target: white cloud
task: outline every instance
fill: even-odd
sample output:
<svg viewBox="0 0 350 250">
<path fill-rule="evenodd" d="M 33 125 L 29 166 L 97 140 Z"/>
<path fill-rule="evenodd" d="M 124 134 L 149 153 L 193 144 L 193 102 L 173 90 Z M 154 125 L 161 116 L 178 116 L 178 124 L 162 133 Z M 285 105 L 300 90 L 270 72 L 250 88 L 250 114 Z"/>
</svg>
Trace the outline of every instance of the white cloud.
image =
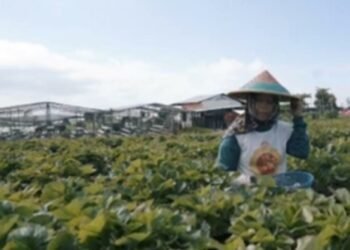
<svg viewBox="0 0 350 250">
<path fill-rule="evenodd" d="M 41 101 L 54 101 L 91 107 L 108 108 L 156 101 L 157 102 L 170 103 L 182 100 L 197 95 L 223 93 L 239 88 L 243 84 L 264 68 L 266 64 L 261 59 L 256 59 L 250 62 L 244 62 L 229 58 L 221 58 L 216 61 L 208 63 L 199 63 L 181 71 L 172 69 L 164 70 L 164 65 L 160 67 L 152 62 L 138 61 L 121 61 L 116 58 L 101 60 L 96 53 L 90 50 L 78 50 L 69 54 L 58 53 L 42 45 L 38 44 L 0 40 L 0 86 L 3 94 L 0 100 L 0 106 L 4 106 Z M 305 83 L 313 79 L 312 74 L 317 77 L 324 77 L 323 70 L 315 73 L 308 70 L 294 70 L 289 68 L 273 67 L 272 73 L 293 92 L 302 92 L 316 90 L 310 84 L 306 87 Z"/>
<path fill-rule="evenodd" d="M 239 88 L 242 84 L 246 82 L 256 74 L 262 70 L 264 64 L 258 59 L 255 60 L 249 63 L 245 63 L 238 61 L 234 59 L 227 58 L 223 58 L 213 63 L 199 65 L 195 66 L 188 71 L 186 75 L 188 76 L 190 82 L 198 84 L 196 87 L 199 87 L 208 93 L 216 93 L 225 92 Z"/>
<path fill-rule="evenodd" d="M 37 44 L 0 40 L 0 85 L 7 97 L 0 100 L 0 105 L 11 105 L 26 102 L 33 102 L 47 100 L 64 102 L 79 105 L 93 106 L 106 108 L 145 102 L 158 101 L 168 103 L 178 101 L 191 96 L 202 94 L 214 94 L 230 90 L 237 87 L 233 82 L 245 81 L 264 64 L 258 60 L 246 64 L 230 58 L 224 58 L 212 63 L 196 65 L 183 72 L 162 70 L 154 64 L 140 61 L 119 61 L 115 59 L 106 61 L 94 60 L 97 56 L 90 50 L 78 50 L 70 55 L 61 54 L 50 50 L 43 45 Z"/>
<path fill-rule="evenodd" d="M 338 105 L 342 106 L 346 105 L 346 98 L 350 96 L 350 85 L 347 84 L 350 71 L 350 67 L 347 68 L 346 65 L 335 65 L 327 66 L 329 65 L 305 66 L 293 67 L 291 66 L 283 65 L 274 68 L 277 76 L 280 81 L 285 84 L 289 90 L 293 93 L 308 93 L 312 95 L 312 98 L 308 99 L 309 103 L 313 105 L 314 101 L 314 96 L 316 92 L 317 88 L 327 88 L 332 93 L 336 96 Z"/>
</svg>

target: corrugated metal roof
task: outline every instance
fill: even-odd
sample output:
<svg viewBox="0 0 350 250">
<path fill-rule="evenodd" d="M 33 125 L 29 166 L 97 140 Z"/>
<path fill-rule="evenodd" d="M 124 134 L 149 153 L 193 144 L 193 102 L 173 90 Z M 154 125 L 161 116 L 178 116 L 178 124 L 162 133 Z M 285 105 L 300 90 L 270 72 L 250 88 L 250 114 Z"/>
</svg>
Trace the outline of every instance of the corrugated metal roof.
<svg viewBox="0 0 350 250">
<path fill-rule="evenodd" d="M 212 111 L 216 110 L 227 109 L 232 109 L 243 108 L 243 105 L 239 102 L 226 96 L 224 96 L 219 100 L 217 99 L 204 101 L 200 107 L 192 111 L 199 112 Z"/>
<path fill-rule="evenodd" d="M 153 110 L 155 111 L 160 109 L 161 108 L 173 110 L 177 110 L 180 111 L 180 109 L 178 109 L 169 105 L 167 105 L 159 103 L 147 103 L 143 104 L 127 106 L 123 106 L 118 108 L 111 109 L 110 111 L 115 112 L 121 112 L 129 110 L 138 109 L 144 109 Z"/>
<path fill-rule="evenodd" d="M 206 100 L 219 95 L 221 94 L 217 94 L 215 95 L 201 95 L 190 98 L 179 102 L 177 102 L 171 105 L 182 105 L 192 103 L 198 103 Z"/>
</svg>

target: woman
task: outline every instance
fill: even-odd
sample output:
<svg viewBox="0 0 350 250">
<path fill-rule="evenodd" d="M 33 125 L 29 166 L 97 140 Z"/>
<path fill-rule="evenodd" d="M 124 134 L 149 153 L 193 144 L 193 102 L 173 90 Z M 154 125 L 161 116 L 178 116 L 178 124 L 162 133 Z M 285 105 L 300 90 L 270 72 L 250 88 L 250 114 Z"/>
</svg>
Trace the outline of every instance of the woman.
<svg viewBox="0 0 350 250">
<path fill-rule="evenodd" d="M 309 152 L 309 140 L 306 130 L 307 126 L 302 117 L 302 101 L 296 97 L 292 96 L 268 71 L 264 71 L 237 91 L 228 94 L 233 98 L 244 100 L 246 104 L 246 110 L 244 115 L 239 117 L 230 125 L 225 134 L 220 145 L 218 154 L 217 165 L 223 169 L 229 171 L 239 171 L 242 175 L 238 178 L 238 182 L 245 184 L 249 184 L 252 176 L 263 175 L 271 175 L 287 171 L 287 154 L 303 159 L 307 159 Z M 293 116 L 293 124 L 278 120 L 279 111 L 280 111 L 279 103 L 289 101 L 291 105 L 291 112 Z"/>
</svg>

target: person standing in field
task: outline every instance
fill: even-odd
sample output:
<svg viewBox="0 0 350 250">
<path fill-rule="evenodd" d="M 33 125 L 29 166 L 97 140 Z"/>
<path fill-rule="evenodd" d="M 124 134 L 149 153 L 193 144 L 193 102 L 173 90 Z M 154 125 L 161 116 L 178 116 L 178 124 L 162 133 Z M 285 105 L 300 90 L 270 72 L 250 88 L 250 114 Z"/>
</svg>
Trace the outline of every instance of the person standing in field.
<svg viewBox="0 0 350 250">
<path fill-rule="evenodd" d="M 290 94 L 288 90 L 284 87 L 267 71 L 263 71 L 237 91 L 230 92 L 228 95 L 232 98 L 242 100 L 245 104 L 245 113 L 234 120 L 225 133 L 219 147 L 218 155 L 216 165 L 221 168 L 227 171 L 239 171 L 241 174 L 238 180 L 242 184 L 249 184 L 252 176 L 267 175 L 273 175 L 287 171 L 287 154 L 302 159 L 307 159 L 309 152 L 309 140 L 307 132 L 307 125 L 304 120 L 302 115 L 303 103 L 301 99 Z M 293 119 L 293 124 L 282 121 L 278 119 L 281 102 L 289 102 Z"/>
</svg>

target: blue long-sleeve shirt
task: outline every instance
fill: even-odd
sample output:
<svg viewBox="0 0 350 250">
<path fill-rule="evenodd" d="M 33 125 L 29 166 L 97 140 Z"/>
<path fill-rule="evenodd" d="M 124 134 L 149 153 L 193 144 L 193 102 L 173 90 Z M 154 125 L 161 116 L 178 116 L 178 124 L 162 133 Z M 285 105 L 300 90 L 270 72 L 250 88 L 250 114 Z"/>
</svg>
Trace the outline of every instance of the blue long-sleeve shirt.
<svg viewBox="0 0 350 250">
<path fill-rule="evenodd" d="M 287 143 L 286 150 L 287 154 L 298 158 L 305 159 L 309 156 L 309 139 L 306 131 L 307 125 L 302 117 L 297 117 L 293 119 L 293 131 Z M 241 149 L 239 145 L 235 135 L 233 135 L 222 139 L 220 145 L 217 160 L 217 165 L 225 170 L 231 171 L 235 171 L 237 170 L 241 152 Z M 258 132 L 262 132 L 267 131 L 271 129 L 271 125 L 267 126 L 260 126 L 256 129 Z"/>
</svg>

